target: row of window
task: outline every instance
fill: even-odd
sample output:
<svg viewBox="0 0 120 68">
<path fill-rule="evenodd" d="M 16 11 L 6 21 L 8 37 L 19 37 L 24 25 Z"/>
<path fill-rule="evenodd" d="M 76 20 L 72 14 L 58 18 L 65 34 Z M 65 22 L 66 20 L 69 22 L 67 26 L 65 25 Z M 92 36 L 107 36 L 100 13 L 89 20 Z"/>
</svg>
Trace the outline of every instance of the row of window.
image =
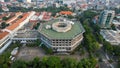
<svg viewBox="0 0 120 68">
<path fill-rule="evenodd" d="M 57 42 L 51 42 L 53 43 L 57 43 L 58 45 L 58 43 L 62 44 L 63 42 L 63 44 L 67 43 L 68 44 L 72 42 L 70 41 L 71 42 L 65 41 L 59 41 Z"/>
<path fill-rule="evenodd" d="M 71 46 L 71 44 L 53 44 L 53 46 Z"/>
<path fill-rule="evenodd" d="M 69 47 L 54 47 L 53 50 L 62 49 L 71 50 L 71 48 Z"/>
</svg>

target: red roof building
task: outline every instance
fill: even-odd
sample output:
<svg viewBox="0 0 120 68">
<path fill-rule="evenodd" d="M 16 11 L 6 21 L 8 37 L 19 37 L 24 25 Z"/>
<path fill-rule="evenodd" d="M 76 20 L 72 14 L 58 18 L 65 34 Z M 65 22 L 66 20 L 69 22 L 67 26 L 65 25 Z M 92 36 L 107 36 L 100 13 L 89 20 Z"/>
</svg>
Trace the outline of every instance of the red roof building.
<svg viewBox="0 0 120 68">
<path fill-rule="evenodd" d="M 59 14 L 66 15 L 72 15 L 74 13 L 70 11 L 62 11 L 60 12 L 59 13 Z"/>
</svg>

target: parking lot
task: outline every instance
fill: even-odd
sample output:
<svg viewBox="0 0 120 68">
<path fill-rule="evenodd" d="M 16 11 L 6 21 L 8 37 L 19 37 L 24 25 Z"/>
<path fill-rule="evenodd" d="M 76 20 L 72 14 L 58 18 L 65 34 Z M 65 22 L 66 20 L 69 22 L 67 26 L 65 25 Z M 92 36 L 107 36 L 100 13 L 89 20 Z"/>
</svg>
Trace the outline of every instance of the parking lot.
<svg viewBox="0 0 120 68">
<path fill-rule="evenodd" d="M 40 58 L 46 55 L 45 54 L 45 53 L 43 49 L 39 47 L 29 47 L 23 46 L 25 47 L 21 47 L 17 56 L 17 59 L 19 59 L 28 61 L 34 59 L 36 57 L 40 57 Z"/>
<path fill-rule="evenodd" d="M 35 58 L 36 57 L 44 58 L 42 57 L 47 56 L 54 56 L 52 55 L 60 57 L 62 59 L 68 57 L 69 58 L 73 58 L 79 60 L 83 58 L 88 57 L 88 53 L 87 53 L 83 55 L 76 54 L 72 55 L 61 55 L 57 54 L 49 55 L 45 54 L 45 52 L 42 48 L 38 47 L 31 47 L 23 46 L 25 47 L 21 47 L 17 56 L 16 59 L 22 60 L 29 61 Z"/>
</svg>

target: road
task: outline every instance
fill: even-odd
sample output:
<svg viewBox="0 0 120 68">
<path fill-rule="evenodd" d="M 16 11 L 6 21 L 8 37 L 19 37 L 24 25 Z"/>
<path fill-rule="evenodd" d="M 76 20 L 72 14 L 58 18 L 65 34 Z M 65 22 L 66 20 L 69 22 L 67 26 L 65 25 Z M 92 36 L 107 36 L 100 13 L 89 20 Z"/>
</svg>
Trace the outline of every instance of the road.
<svg viewBox="0 0 120 68">
<path fill-rule="evenodd" d="M 108 61 L 110 60 L 109 56 L 105 53 L 103 49 L 101 48 L 99 51 L 99 53 L 102 57 L 103 61 L 107 66 L 109 68 L 114 68 L 114 66 Z M 102 68 L 102 67 L 101 66 L 101 68 Z"/>
</svg>

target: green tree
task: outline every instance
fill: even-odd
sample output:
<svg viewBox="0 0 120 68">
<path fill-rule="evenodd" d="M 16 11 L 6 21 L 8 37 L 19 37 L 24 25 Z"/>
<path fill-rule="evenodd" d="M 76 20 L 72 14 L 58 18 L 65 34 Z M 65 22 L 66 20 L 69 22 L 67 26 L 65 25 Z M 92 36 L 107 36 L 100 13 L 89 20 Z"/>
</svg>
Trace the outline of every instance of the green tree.
<svg viewBox="0 0 120 68">
<path fill-rule="evenodd" d="M 0 56 L 0 68 L 5 68 L 9 67 L 9 63 L 10 59 L 9 60 L 10 53 L 8 52 L 6 52 L 1 55 Z"/>
<path fill-rule="evenodd" d="M 13 63 L 12 64 L 11 68 L 27 68 L 26 62 L 21 60 L 17 60 Z"/>
<path fill-rule="evenodd" d="M 10 25 L 8 24 L 7 24 L 4 22 L 2 22 L 1 25 L 1 29 L 3 29 L 8 26 Z"/>
<path fill-rule="evenodd" d="M 103 44 L 103 40 L 104 40 L 102 36 L 98 33 L 95 34 L 97 35 L 95 35 L 97 40 L 98 40 L 99 43 Z"/>
<path fill-rule="evenodd" d="M 46 54 L 53 54 L 53 50 L 51 48 L 47 48 L 44 44 L 41 46 L 46 52 Z"/>
<path fill-rule="evenodd" d="M 7 20 L 7 17 L 3 17 L 2 20 Z"/>
<path fill-rule="evenodd" d="M 90 26 L 89 21 L 89 19 L 86 19 L 83 23 L 83 25 L 86 31 L 84 34 L 84 44 L 86 48 L 87 48 L 90 53 L 94 52 L 100 48 L 99 44 L 96 40 L 95 36 L 93 35 L 93 31 L 90 27 L 89 24 Z"/>
<path fill-rule="evenodd" d="M 84 11 L 83 16 L 86 20 L 86 18 L 92 19 L 95 15 L 96 17 L 97 13 L 91 10 L 86 10 L 88 11 Z"/>
<path fill-rule="evenodd" d="M 40 68 L 40 58 L 39 57 L 35 57 L 32 62 L 33 66 L 33 68 L 38 68 L 36 67 Z"/>
<path fill-rule="evenodd" d="M 51 56 L 49 57 L 48 58 L 48 59 L 46 63 L 48 67 L 49 68 L 61 68 L 60 58 L 59 57 Z"/>
<path fill-rule="evenodd" d="M 39 46 L 41 42 L 40 41 L 38 38 L 35 42 L 35 45 Z"/>
<path fill-rule="evenodd" d="M 3 12 L 1 5 L 0 7 L 0 12 Z"/>
<path fill-rule="evenodd" d="M 112 45 L 108 42 L 106 41 L 104 41 L 103 46 L 105 51 L 109 53 L 112 53 L 113 49 Z"/>
<path fill-rule="evenodd" d="M 92 44 L 93 48 L 95 51 L 99 49 L 100 47 L 98 42 L 93 42 Z"/>
<path fill-rule="evenodd" d="M 63 68 L 76 68 L 77 67 L 77 63 L 75 59 L 71 58 L 66 58 L 61 61 L 62 65 Z"/>
<path fill-rule="evenodd" d="M 98 61 L 94 58 L 92 57 L 90 58 L 85 58 L 79 61 L 78 66 L 78 68 L 96 68 L 97 62 Z"/>
<path fill-rule="evenodd" d="M 74 16 L 70 15 L 66 16 L 70 19 L 74 18 Z"/>
<path fill-rule="evenodd" d="M 77 68 L 84 68 L 81 62 L 81 61 L 77 64 Z"/>
<path fill-rule="evenodd" d="M 114 30 L 116 30 L 116 26 L 113 24 L 112 23 L 111 28 Z"/>
<path fill-rule="evenodd" d="M 115 55 L 116 56 L 120 56 L 120 46 L 113 46 L 113 52 Z"/>
</svg>

